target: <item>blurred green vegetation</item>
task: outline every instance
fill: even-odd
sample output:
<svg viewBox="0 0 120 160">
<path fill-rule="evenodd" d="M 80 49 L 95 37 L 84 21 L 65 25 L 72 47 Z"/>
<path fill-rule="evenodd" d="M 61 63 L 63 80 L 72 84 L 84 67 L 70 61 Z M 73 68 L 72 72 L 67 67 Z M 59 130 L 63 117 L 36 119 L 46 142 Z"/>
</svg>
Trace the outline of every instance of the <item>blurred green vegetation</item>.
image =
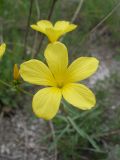
<svg viewBox="0 0 120 160">
<path fill-rule="evenodd" d="M 119 95 L 119 90 L 117 93 L 116 90 L 120 85 L 120 76 L 119 76 L 114 73 L 115 74 L 112 74 L 110 78 L 106 78 L 105 80 L 99 81 L 96 84 L 94 89 L 96 94 L 97 100 L 97 107 L 89 111 L 84 112 L 84 111 L 79 112 L 78 110 L 69 105 L 66 105 L 66 109 L 65 107 L 66 112 L 65 116 L 59 116 L 59 115 L 54 119 L 54 123 L 57 137 L 56 136 L 56 141 L 58 144 L 59 149 L 60 153 L 60 157 L 64 160 L 71 159 L 79 160 L 80 159 L 85 159 L 109 160 L 114 159 L 119 160 L 120 156 L 119 152 L 120 150 L 120 139 L 119 134 L 118 135 L 115 133 L 119 133 L 119 128 L 120 120 L 119 116 L 120 114 L 120 104 L 116 102 L 120 101 L 119 100 L 119 96 L 116 95 L 117 94 Z M 110 154 L 112 150 L 113 154 Z M 109 91 L 108 93 L 108 89 L 109 87 Z"/>
<path fill-rule="evenodd" d="M 57 145 L 58 143 L 58 149 L 61 160 L 86 160 L 109 160 L 120 160 L 120 137 L 115 134 L 111 135 L 111 131 L 115 131 L 119 129 L 120 119 L 119 117 L 120 113 L 120 106 L 117 102 L 119 101 L 120 79 L 120 74 L 118 73 L 111 74 L 111 76 L 102 81 L 98 81 L 94 87 L 95 92 L 97 97 L 97 105 L 95 109 L 88 111 L 79 111 L 71 106 L 67 104 L 64 105 L 70 107 L 65 107 L 61 106 L 66 112 L 60 115 L 55 118 L 53 122 L 55 126 L 56 140 Z M 12 83 L 13 79 L 13 67 L 15 63 L 19 64 L 26 59 L 30 59 L 33 51 L 33 47 L 35 36 L 35 31 L 29 28 L 29 32 L 26 55 L 24 55 L 24 45 L 25 35 L 29 10 L 30 5 L 28 0 L 18 0 L 20 1 L 12 0 L 0 0 L 0 39 L 3 39 L 7 44 L 7 50 L 5 55 L 0 63 L 0 77 L 7 82 Z M 86 46 L 90 39 L 89 35 L 91 31 L 103 18 L 109 14 L 112 10 L 119 2 L 119 0 L 108 0 L 104 1 L 98 0 L 86 0 L 83 4 L 82 8 L 75 22 L 78 26 L 77 30 L 72 32 L 65 36 L 63 41 L 67 46 L 69 48 L 69 52 L 74 54 L 70 55 L 73 60 L 73 56 L 78 57 L 80 53 L 81 56 L 89 55 L 89 51 Z M 97 33 L 97 38 L 95 39 L 95 43 L 105 43 L 101 37 L 98 33 L 105 28 L 106 30 L 107 46 L 112 46 L 117 55 L 113 58 L 118 61 L 120 60 L 119 52 L 120 54 L 120 48 L 118 45 L 120 41 L 120 18 L 119 7 L 99 28 Z M 58 0 L 55 8 L 53 13 L 52 20 L 54 22 L 58 20 L 70 20 L 74 13 L 79 1 L 77 0 Z M 22 100 L 22 96 L 18 96 L 19 94 L 16 89 L 7 88 L 0 85 L 0 106 L 17 107 Z M 37 5 L 34 1 L 31 22 L 31 24 L 37 22 L 39 16 L 40 19 L 46 19 L 50 10 L 51 0 L 39 0 Z M 42 48 L 38 56 L 39 59 L 43 59 L 42 55 L 44 51 L 47 41 L 46 37 L 45 39 Z M 39 44 L 39 35 L 37 38 L 37 48 Z M 52 144 L 52 148 L 56 144 Z M 25 58 L 23 60 L 23 55 Z"/>
</svg>

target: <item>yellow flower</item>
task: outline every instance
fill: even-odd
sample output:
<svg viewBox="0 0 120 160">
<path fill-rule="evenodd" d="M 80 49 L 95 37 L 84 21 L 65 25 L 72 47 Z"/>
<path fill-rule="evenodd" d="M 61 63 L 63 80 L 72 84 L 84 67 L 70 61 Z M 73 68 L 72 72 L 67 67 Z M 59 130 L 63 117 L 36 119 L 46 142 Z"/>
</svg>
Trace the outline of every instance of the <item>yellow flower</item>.
<svg viewBox="0 0 120 160">
<path fill-rule="evenodd" d="M 0 60 L 4 54 L 6 48 L 6 44 L 4 43 L 3 42 L 0 46 Z"/>
<path fill-rule="evenodd" d="M 14 66 L 13 72 L 13 76 L 14 80 L 18 80 L 20 76 L 19 71 L 19 69 L 16 63 Z"/>
<path fill-rule="evenodd" d="M 31 28 L 40 32 L 41 32 L 47 36 L 50 42 L 54 42 L 58 40 L 61 36 L 68 32 L 72 31 L 73 30 L 77 27 L 77 25 L 71 24 L 69 23 L 71 22 L 65 21 L 57 21 L 53 27 L 53 25 L 50 21 L 46 20 L 41 20 L 36 23 L 38 24 L 35 24 L 31 25 Z"/>
<path fill-rule="evenodd" d="M 40 90 L 34 95 L 32 105 L 34 113 L 39 117 L 43 118 L 48 120 L 53 118 L 56 114 L 58 111 L 62 97 L 63 96 L 65 100 L 77 108 L 85 110 L 90 109 L 94 106 L 96 102 L 95 97 L 91 90 L 86 87 L 85 85 L 81 84 L 78 83 L 78 82 L 87 78 L 93 74 L 96 70 L 98 67 L 98 63 L 99 63 L 97 59 L 93 57 L 81 57 L 76 59 L 72 64 L 68 66 L 68 53 L 67 49 L 64 44 L 63 44 L 59 42 L 55 42 L 48 45 L 45 51 L 45 56 L 48 66 L 39 60 L 33 59 L 23 63 L 20 67 L 20 73 L 23 79 L 28 82 L 33 84 L 46 86 L 47 87 Z"/>
</svg>

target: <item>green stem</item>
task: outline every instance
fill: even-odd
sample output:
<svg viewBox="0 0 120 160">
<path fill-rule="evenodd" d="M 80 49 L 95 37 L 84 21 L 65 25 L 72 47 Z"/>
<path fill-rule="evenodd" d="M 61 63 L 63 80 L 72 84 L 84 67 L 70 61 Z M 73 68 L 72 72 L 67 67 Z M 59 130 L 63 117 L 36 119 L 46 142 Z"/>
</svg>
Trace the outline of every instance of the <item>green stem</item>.
<svg viewBox="0 0 120 160">
<path fill-rule="evenodd" d="M 30 96 L 32 96 L 34 95 L 25 90 L 17 86 L 17 89 L 21 92 L 26 94 Z"/>
<path fill-rule="evenodd" d="M 0 80 L 0 83 L 10 88 L 12 88 L 12 85 L 11 85 L 7 83 L 2 80 Z"/>
<path fill-rule="evenodd" d="M 27 91 L 23 89 L 18 86 L 16 86 L 16 88 L 17 90 L 30 96 L 34 96 L 32 94 Z M 11 85 L 0 79 L 0 83 L 10 88 L 13 88 L 13 85 Z"/>
<path fill-rule="evenodd" d="M 65 101 L 61 101 L 62 105 L 63 105 L 62 110 L 67 117 L 69 113 L 68 114 L 67 105 L 63 102 Z"/>
</svg>

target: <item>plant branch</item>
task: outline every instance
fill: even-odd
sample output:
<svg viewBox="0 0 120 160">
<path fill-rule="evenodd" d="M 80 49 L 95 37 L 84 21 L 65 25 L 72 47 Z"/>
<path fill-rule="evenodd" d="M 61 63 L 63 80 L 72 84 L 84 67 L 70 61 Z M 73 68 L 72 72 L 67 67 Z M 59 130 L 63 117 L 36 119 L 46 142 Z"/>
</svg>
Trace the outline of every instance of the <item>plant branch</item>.
<svg viewBox="0 0 120 160">
<path fill-rule="evenodd" d="M 2 80 L 0 80 L 0 83 L 10 88 L 13 86 L 7 83 Z"/>
<path fill-rule="evenodd" d="M 57 1 L 58 0 L 53 0 L 52 3 L 50 10 L 48 15 L 47 20 L 50 20 L 52 16 L 55 6 L 55 5 Z M 44 40 L 44 35 L 41 35 L 40 42 L 37 50 L 35 54 L 34 55 L 35 58 L 40 51 Z"/>
<path fill-rule="evenodd" d="M 78 15 L 79 14 L 83 4 L 84 0 L 80 0 L 80 1 L 73 16 L 71 20 L 71 23 L 73 23 L 76 19 Z"/>
<path fill-rule="evenodd" d="M 36 31 L 34 38 L 34 42 L 32 52 L 31 58 L 34 58 L 35 52 L 37 48 L 37 43 L 38 45 L 37 40 L 38 42 L 38 37 L 39 33 L 37 32 Z M 37 13 L 37 19 L 40 19 L 40 10 L 38 0 L 35 0 L 35 4 Z"/>
<path fill-rule="evenodd" d="M 28 40 L 29 30 L 30 22 L 32 13 L 33 3 L 34 0 L 30 0 L 30 4 L 29 13 L 28 17 L 26 30 L 24 44 L 24 53 L 23 58 L 25 56 L 27 47 Z"/>
<path fill-rule="evenodd" d="M 25 94 L 29 95 L 30 96 L 34 96 L 32 94 L 27 91 L 23 89 L 18 86 L 16 86 L 16 89 Z M 13 85 L 9 84 L 10 83 L 4 82 L 4 81 L 0 79 L 0 83 L 4 85 L 5 86 L 10 87 L 8 88 L 13 88 Z"/>
<path fill-rule="evenodd" d="M 32 96 L 34 95 L 30 93 L 22 88 L 21 88 L 17 86 L 17 89 L 21 92 L 30 96 Z"/>
<path fill-rule="evenodd" d="M 55 5 L 57 1 L 58 0 L 53 0 L 51 7 L 49 12 L 48 17 L 47 19 L 50 20 L 52 16 L 55 6 Z"/>
<path fill-rule="evenodd" d="M 101 137 L 107 137 L 115 135 L 118 135 L 116 134 L 120 135 L 120 129 L 116 130 L 114 130 L 104 133 L 99 134 L 94 137 L 100 138 L 99 137 L 103 138 Z"/>
<path fill-rule="evenodd" d="M 93 32 L 105 22 L 113 13 L 117 10 L 120 5 L 120 3 L 118 3 L 105 17 L 91 30 L 91 34 Z"/>
<path fill-rule="evenodd" d="M 85 35 L 81 42 L 81 46 L 87 38 L 89 38 L 90 35 L 98 29 L 98 27 L 100 27 L 111 15 L 112 17 L 112 15 L 120 6 L 120 2 L 106 15 L 95 27 L 94 26 L 92 30 Z"/>
<path fill-rule="evenodd" d="M 74 22 L 76 19 L 78 15 L 79 14 L 83 4 L 84 0 L 80 0 L 80 1 L 73 15 L 73 16 L 70 21 L 71 23 L 75 23 Z M 65 36 L 61 38 L 60 41 L 62 42 L 64 40 Z"/>
</svg>

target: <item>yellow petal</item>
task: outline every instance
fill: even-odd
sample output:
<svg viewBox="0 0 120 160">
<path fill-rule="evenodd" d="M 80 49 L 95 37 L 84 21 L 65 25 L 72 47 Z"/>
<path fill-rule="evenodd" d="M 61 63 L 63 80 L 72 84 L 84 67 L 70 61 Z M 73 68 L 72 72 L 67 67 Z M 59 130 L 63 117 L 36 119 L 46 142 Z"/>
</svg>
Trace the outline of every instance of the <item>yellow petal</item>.
<svg viewBox="0 0 120 160">
<path fill-rule="evenodd" d="M 92 57 L 81 57 L 79 58 L 74 61 L 73 62 L 68 68 L 68 81 L 71 82 L 77 82 L 81 80 L 83 80 L 87 78 L 93 74 L 94 73 L 95 73 L 98 67 L 99 62 L 96 58 Z"/>
<path fill-rule="evenodd" d="M 55 29 L 60 30 L 66 30 L 68 28 L 69 24 L 69 22 L 67 21 L 57 21 L 54 26 Z"/>
<path fill-rule="evenodd" d="M 77 25 L 71 24 L 67 21 L 57 21 L 55 24 L 54 28 L 57 30 L 61 30 L 63 35 L 65 33 L 68 32 L 69 32 L 73 30 L 77 27 Z"/>
<path fill-rule="evenodd" d="M 6 47 L 6 44 L 4 43 L 0 45 L 0 57 L 1 59 L 3 55 L 4 55 Z"/>
<path fill-rule="evenodd" d="M 69 32 L 77 28 L 77 25 L 73 24 L 70 24 L 66 30 L 65 32 Z"/>
<path fill-rule="evenodd" d="M 13 76 L 14 80 L 18 80 L 20 75 L 19 72 L 19 70 L 17 64 L 15 64 L 14 67 L 13 72 Z"/>
<path fill-rule="evenodd" d="M 46 20 L 41 20 L 37 22 L 37 25 L 43 28 L 44 29 L 45 28 L 49 28 L 53 27 L 52 23 L 50 21 Z"/>
<path fill-rule="evenodd" d="M 63 81 L 65 73 L 67 69 L 68 61 L 68 54 L 67 49 L 64 44 L 63 44 L 59 42 L 54 42 L 56 43 L 52 43 L 48 45 L 45 51 L 45 57 L 47 61 L 49 67 L 55 78 L 57 82 L 62 83 L 61 81 Z"/>
<path fill-rule="evenodd" d="M 21 64 L 20 69 L 20 74 L 23 79 L 28 82 L 34 84 L 40 85 L 51 86 L 55 86 L 56 84 L 52 74 L 49 69 L 43 62 L 33 59 L 31 60 L 30 60 Z"/>
<path fill-rule="evenodd" d="M 85 85 L 74 83 L 69 83 L 71 84 L 67 84 L 66 87 L 65 85 L 62 92 L 63 96 L 65 99 L 67 101 L 74 106 L 80 109 L 85 110 L 91 109 L 95 104 L 96 102 L 95 96 L 90 89 L 88 89 Z"/>
<path fill-rule="evenodd" d="M 62 34 L 61 30 L 56 30 L 53 28 L 46 28 L 45 34 L 46 34 L 50 42 L 52 42 L 52 43 L 58 40 Z"/>
<path fill-rule="evenodd" d="M 53 118 L 56 114 L 58 111 L 62 95 L 61 92 L 61 90 L 57 88 L 53 87 L 49 87 L 49 88 L 42 89 L 35 94 L 33 98 L 33 101 L 32 105 L 33 107 L 33 111 L 36 115 L 37 116 L 41 118 L 43 118 L 47 120 L 49 120 Z"/>
<path fill-rule="evenodd" d="M 73 30 L 77 27 L 77 25 L 71 24 L 69 23 L 71 22 L 65 21 L 57 21 L 54 26 L 53 26 L 51 22 L 47 20 L 41 20 L 36 23 L 38 24 L 35 24 L 31 25 L 31 28 L 37 31 L 44 33 L 52 43 L 56 41 L 63 35 L 68 32 L 72 31 Z"/>
<path fill-rule="evenodd" d="M 36 25 L 31 25 L 31 28 L 35 30 L 39 31 L 45 34 L 46 32 L 46 28 L 52 28 L 53 26 L 51 22 L 47 20 L 42 20 L 38 21 Z"/>
<path fill-rule="evenodd" d="M 40 27 L 34 24 L 30 26 L 32 29 L 40 32 L 44 33 L 43 29 L 42 31 Z"/>
</svg>

